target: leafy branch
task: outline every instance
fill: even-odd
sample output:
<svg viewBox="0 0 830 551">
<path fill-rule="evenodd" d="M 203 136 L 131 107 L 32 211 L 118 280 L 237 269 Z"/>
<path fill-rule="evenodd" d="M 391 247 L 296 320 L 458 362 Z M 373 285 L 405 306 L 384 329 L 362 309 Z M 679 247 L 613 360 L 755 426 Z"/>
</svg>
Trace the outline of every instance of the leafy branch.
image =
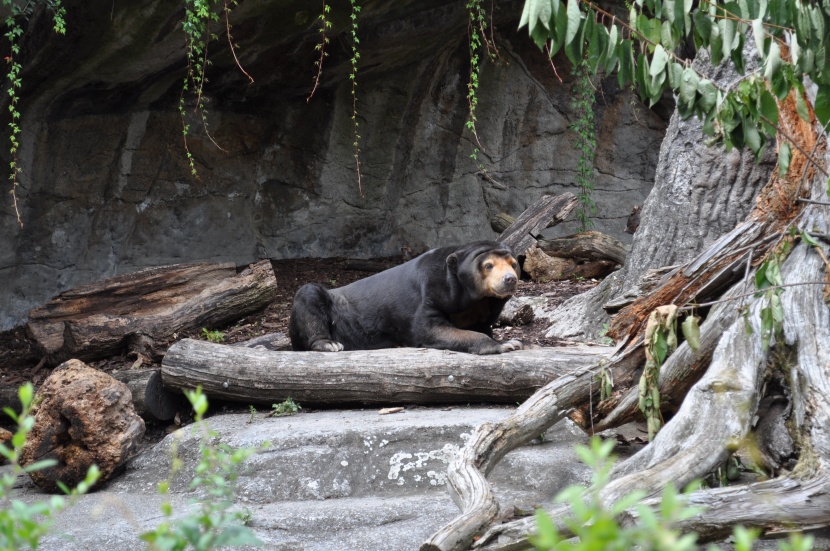
<svg viewBox="0 0 830 551">
<path fill-rule="evenodd" d="M 709 1 L 698 4 L 673 0 L 637 0 L 632 3 L 627 24 L 586 0 L 526 0 L 519 27 L 527 26 L 530 35 L 541 49 L 546 47 L 551 56 L 562 48 L 575 66 L 585 57 L 592 73 L 616 71 L 620 86 L 635 82 L 641 99 L 653 106 L 668 88 L 676 94 L 678 113 L 685 118 L 695 115 L 704 121 L 704 131 L 714 143 L 722 143 L 727 149 L 747 147 L 759 157 L 770 137 L 777 133 L 794 143 L 778 126 L 778 103 L 793 89 L 800 117 L 809 120 L 809 111 L 804 103 L 802 78 L 808 76 L 819 88 L 813 108 L 822 126 L 830 119 L 830 57 L 822 54 L 830 22 L 830 5 L 776 0 L 750 0 L 722 5 Z M 724 90 L 672 53 L 682 39 L 693 40 L 697 48 L 709 48 L 713 66 L 728 58 L 741 75 L 745 72 L 744 46 L 746 30 L 751 26 L 762 64 L 760 74 L 749 75 L 734 87 Z M 779 164 L 785 173 L 789 161 L 787 145 L 779 155 Z M 787 56 L 781 48 L 784 42 L 792 44 Z M 823 172 L 827 172 L 815 159 L 807 157 Z M 640 44 L 641 52 L 635 52 L 634 40 Z"/>
</svg>

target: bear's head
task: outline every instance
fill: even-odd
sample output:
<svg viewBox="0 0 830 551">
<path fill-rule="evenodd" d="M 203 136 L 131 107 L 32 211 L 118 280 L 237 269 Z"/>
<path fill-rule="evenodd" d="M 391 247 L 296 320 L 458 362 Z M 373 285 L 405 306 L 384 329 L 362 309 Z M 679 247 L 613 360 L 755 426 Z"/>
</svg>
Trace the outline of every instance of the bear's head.
<svg viewBox="0 0 830 551">
<path fill-rule="evenodd" d="M 520 269 L 517 261 L 508 247 L 496 242 L 485 241 L 470 244 L 449 255 L 447 259 L 447 264 L 450 270 L 455 273 L 462 284 L 471 295 L 479 297 L 509 298 L 516 290 L 520 273 Z"/>
</svg>

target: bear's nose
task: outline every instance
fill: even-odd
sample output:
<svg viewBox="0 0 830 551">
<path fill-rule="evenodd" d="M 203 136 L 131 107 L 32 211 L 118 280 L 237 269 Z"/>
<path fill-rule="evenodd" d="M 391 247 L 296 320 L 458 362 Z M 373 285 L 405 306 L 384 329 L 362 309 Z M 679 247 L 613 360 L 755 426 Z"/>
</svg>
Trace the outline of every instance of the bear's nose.
<svg viewBox="0 0 830 551">
<path fill-rule="evenodd" d="M 503 282 L 508 285 L 512 286 L 516 284 L 517 282 L 517 277 L 513 274 L 506 274 L 503 279 Z"/>
</svg>

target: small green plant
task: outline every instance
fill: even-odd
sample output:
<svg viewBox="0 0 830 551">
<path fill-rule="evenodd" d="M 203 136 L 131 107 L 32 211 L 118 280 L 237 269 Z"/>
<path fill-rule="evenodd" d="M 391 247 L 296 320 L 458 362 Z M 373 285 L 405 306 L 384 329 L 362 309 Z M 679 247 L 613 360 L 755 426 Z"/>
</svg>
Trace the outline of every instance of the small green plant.
<svg viewBox="0 0 830 551">
<path fill-rule="evenodd" d="M 30 382 L 18 389 L 18 396 L 22 405 L 22 412 L 18 414 L 9 408 L 2 409 L 18 427 L 12 437 L 10 446 L 0 443 L 0 453 L 9 464 L 0 478 L 0 550 L 37 549 L 40 539 L 46 535 L 51 527 L 54 515 L 73 503 L 71 497 L 85 493 L 93 486 L 100 476 L 100 472 L 96 466 L 90 467 L 84 480 L 74 490 L 69 490 L 65 485 L 59 484 L 62 490 L 71 496 L 69 502 L 63 496 L 51 496 L 49 500 L 28 503 L 12 498 L 12 489 L 19 476 L 45 468 L 55 464 L 55 460 L 46 460 L 33 463 L 24 467 L 19 464 L 20 454 L 28 434 L 34 426 L 34 418 L 29 413 L 32 405 L 34 390 Z"/>
<path fill-rule="evenodd" d="M 280 403 L 271 405 L 273 409 L 269 416 L 288 416 L 297 414 L 302 409 L 300 405 L 293 401 L 292 397 L 288 397 L 286 400 Z"/>
<path fill-rule="evenodd" d="M 644 339 L 645 343 L 646 362 L 639 383 L 639 408 L 646 417 L 649 439 L 653 440 L 662 425 L 662 419 L 660 408 L 659 375 L 660 369 L 666 359 L 677 347 L 677 307 L 673 305 L 667 305 L 656 308 L 650 315 L 647 322 Z"/>
<path fill-rule="evenodd" d="M 195 476 L 190 484 L 190 488 L 207 494 L 193 500 L 196 510 L 186 516 L 174 518 L 172 506 L 168 501 L 161 506 L 165 519 L 155 530 L 141 534 L 141 540 L 148 542 L 154 551 L 180 551 L 186 549 L 206 551 L 224 547 L 243 545 L 258 545 L 262 543 L 246 524 L 250 517 L 248 511 L 234 509 L 236 484 L 244 463 L 258 449 L 250 448 L 233 449 L 229 445 L 212 443 L 219 435 L 210 429 L 203 420 L 209 404 L 207 398 L 199 388 L 185 393 L 193 408 L 195 416 L 194 431 L 200 432 L 199 453 L 200 459 L 195 470 Z M 172 476 L 182 467 L 182 461 L 177 456 L 174 447 Z M 169 480 L 159 484 L 158 490 L 161 495 L 169 492 Z"/>
<path fill-rule="evenodd" d="M 603 329 L 599 332 L 600 342 L 605 345 L 613 345 L 613 339 L 607 334 L 610 330 L 610 324 L 607 322 L 603 322 Z"/>
<path fill-rule="evenodd" d="M 216 330 L 209 331 L 207 328 L 203 328 L 201 333 L 204 338 L 210 342 L 216 343 L 220 343 L 224 341 L 224 336 L 223 332 Z"/>
<path fill-rule="evenodd" d="M 653 507 L 643 502 L 644 492 L 635 492 L 606 507 L 600 496 L 603 489 L 608 485 L 614 460 L 611 454 L 615 442 L 593 437 L 589 447 L 578 446 L 576 450 L 581 460 L 592 469 L 592 485 L 587 490 L 580 486 L 570 486 L 559 494 L 554 501 L 569 504 L 572 515 L 564 521 L 571 534 L 562 534 L 548 513 L 540 509 L 536 511 L 537 534 L 529 540 L 537 551 L 627 551 L 633 549 L 660 551 L 698 551 L 697 533 L 681 534 L 674 525 L 697 514 L 698 510 L 686 504 L 686 497 L 669 484 L 664 490 L 659 507 Z M 750 551 L 758 535 L 757 531 L 736 526 L 733 531 L 733 546 L 736 551 Z M 813 537 L 796 534 L 778 546 L 783 551 L 809 551 L 812 547 Z M 621 526 L 619 519 L 625 510 L 636 510 L 637 524 Z M 718 551 L 718 547 L 708 547 L 709 551 Z"/>
<path fill-rule="evenodd" d="M 591 80 L 591 71 L 588 63 L 584 58 L 581 63 L 574 68 L 574 73 L 577 77 L 572 91 L 573 95 L 571 105 L 576 114 L 576 119 L 572 126 L 577 135 L 574 146 L 580 153 L 577 170 L 576 183 L 579 188 L 578 195 L 579 203 L 575 213 L 575 218 L 579 221 L 580 227 L 579 231 L 586 231 L 593 227 L 591 216 L 597 212 L 596 205 L 592 198 L 594 187 L 594 162 L 596 150 L 596 133 L 593 108 L 594 98 L 594 89 Z"/>
<path fill-rule="evenodd" d="M 254 422 L 257 412 L 257 411 L 254 405 L 249 405 L 249 417 L 248 424 L 250 424 Z"/>
</svg>

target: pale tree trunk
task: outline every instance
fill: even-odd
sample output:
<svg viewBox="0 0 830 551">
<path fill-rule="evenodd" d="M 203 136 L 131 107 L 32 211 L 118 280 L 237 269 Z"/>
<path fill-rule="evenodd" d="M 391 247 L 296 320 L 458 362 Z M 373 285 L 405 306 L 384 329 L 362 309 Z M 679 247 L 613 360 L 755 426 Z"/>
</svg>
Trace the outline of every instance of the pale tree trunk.
<svg viewBox="0 0 830 551">
<path fill-rule="evenodd" d="M 787 402 L 788 430 L 794 444 L 795 468 L 777 470 L 769 481 L 694 492 L 689 499 L 702 510 L 680 528 L 697 532 L 703 541 L 725 536 L 738 523 L 770 532 L 821 527 L 830 523 L 830 317 L 825 297 L 830 269 L 823 241 L 818 248 L 800 240 L 782 265 L 784 332 L 768 349 L 761 345 L 761 311 L 767 299 L 754 296 L 754 275 L 762 260 L 787 236 L 792 226 L 817 235 L 830 236 L 826 134 L 816 124 L 797 117 L 793 93 L 779 104 L 779 129 L 796 143 L 787 175 L 725 160 L 733 175 L 718 177 L 718 169 L 691 166 L 671 174 L 668 157 L 677 157 L 687 144 L 675 120 L 664 148 L 656 188 L 643 210 L 642 234 L 635 243 L 630 268 L 567 315 L 578 317 L 599 306 L 597 295 L 634 282 L 645 269 L 667 261 L 680 263 L 650 291 L 620 310 L 611 321 L 609 334 L 619 343 L 616 353 L 570 378 L 559 378 L 538 391 L 507 420 L 478 428 L 448 470 L 448 487 L 462 514 L 423 543 L 421 550 L 524 549 L 536 526 L 533 517 L 494 526 L 499 509 L 485 476 L 506 453 L 569 414 L 588 431 L 612 428 L 642 416 L 637 409 L 637 384 L 643 363 L 643 330 L 648 314 L 665 303 L 683 306 L 717 300 L 710 310 L 697 308 L 705 318 L 701 327 L 701 348 L 693 353 L 685 342 L 667 360 L 660 370 L 661 411 L 670 420 L 648 446 L 613 469 L 611 481 L 599 494 L 608 506 L 635 490 L 644 490 L 655 507 L 666 484 L 680 487 L 709 473 L 732 453 L 736 446 L 764 436 L 753 424 L 760 403 L 772 393 Z M 600 365 L 614 370 L 614 394 L 599 403 L 594 382 Z M 737 227 L 715 226 L 720 238 L 695 228 L 723 218 L 718 208 L 745 214 Z M 549 511 L 566 535 L 567 505 Z M 695 153 L 698 162 L 706 163 L 724 152 L 714 149 Z M 674 199 L 684 196 L 689 210 L 680 209 Z M 630 510 L 623 522 L 636 522 L 636 514 Z M 810 153 L 816 164 L 799 151 Z"/>
<path fill-rule="evenodd" d="M 641 211 L 641 225 L 634 235 L 631 250 L 622 269 L 608 277 L 597 287 L 566 302 L 554 312 L 554 321 L 548 332 L 548 337 L 598 342 L 604 325 L 611 319 L 602 307 L 608 303 L 622 300 L 629 294 L 635 294 L 640 280 L 648 270 L 683 263 L 694 257 L 717 238 L 733 229 L 752 209 L 755 196 L 767 182 L 774 163 L 774 153 L 770 150 L 759 165 L 751 152 L 735 150 L 725 154 L 723 148 L 706 146 L 701 123 L 697 118 L 683 120 L 674 112 L 662 144 L 655 175 L 655 184 Z M 721 85 L 727 87 L 741 77 L 727 64 L 714 69 L 708 64 L 708 53 L 702 50 L 693 64 Z"/>
</svg>

